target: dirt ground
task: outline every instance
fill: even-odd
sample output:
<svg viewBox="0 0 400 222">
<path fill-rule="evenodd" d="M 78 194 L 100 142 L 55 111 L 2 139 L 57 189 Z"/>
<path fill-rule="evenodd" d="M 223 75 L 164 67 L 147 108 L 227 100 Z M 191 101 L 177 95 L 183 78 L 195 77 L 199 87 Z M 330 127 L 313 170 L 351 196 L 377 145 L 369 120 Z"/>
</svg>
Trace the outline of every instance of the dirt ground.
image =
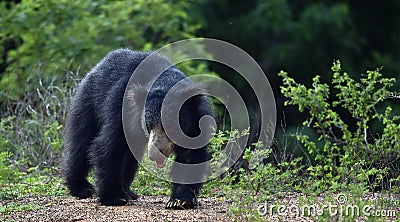
<svg viewBox="0 0 400 222">
<path fill-rule="evenodd" d="M 189 210 L 166 210 L 164 207 L 169 197 L 144 196 L 140 196 L 139 200 L 131 202 L 125 206 L 117 206 L 113 207 L 107 206 L 101 206 L 94 198 L 81 200 L 71 197 L 66 196 L 60 197 L 46 197 L 29 197 L 18 200 L 14 200 L 10 201 L 0 200 L 0 205 L 5 206 L 12 204 L 17 206 L 30 205 L 38 209 L 16 211 L 16 210 L 6 213 L 0 213 L 0 221 L 43 221 L 72 222 L 131 221 L 152 221 L 156 222 L 161 221 L 243 221 L 243 218 L 234 219 L 227 217 L 229 202 L 214 199 L 199 198 L 202 206 L 197 209 Z M 266 221 L 303 221 L 313 221 L 308 218 L 289 218 L 265 217 Z"/>
<path fill-rule="evenodd" d="M 166 210 L 164 207 L 169 197 L 149 196 L 141 196 L 138 200 L 130 202 L 128 205 L 115 207 L 106 206 L 102 206 L 93 198 L 80 200 L 69 196 L 55 197 L 43 196 L 45 197 L 27 197 L 17 200 L 0 200 L 0 205 L 3 209 L 8 207 L 13 210 L 0 213 L 0 221 L 58 221 L 62 222 L 67 221 L 73 222 L 116 221 L 244 221 L 244 217 L 233 219 L 228 217 L 229 207 L 232 203 L 228 201 L 214 198 L 200 198 L 201 205 L 198 209 L 188 210 Z M 265 221 L 313 221 L 313 219 L 306 217 L 264 215 Z M 282 199 L 276 200 L 277 203 L 289 205 L 292 204 L 299 204 L 299 194 L 288 194 Z M 373 218 L 379 221 L 398 221 L 399 215 L 389 217 Z M 365 221 L 370 219 L 363 217 L 355 217 L 353 221 Z M 28 206 L 29 209 L 19 210 L 15 210 L 16 206 Z M 398 214 L 400 211 L 400 207 L 396 204 L 398 206 L 393 206 Z M 324 198 L 319 196 L 316 201 L 322 203 Z M 366 197 L 366 199 L 372 200 L 376 197 Z M 254 213 L 258 213 L 256 209 Z M 340 219 L 336 217 L 334 220 Z"/>
<path fill-rule="evenodd" d="M 224 204 L 219 204 L 214 200 L 201 198 L 202 207 L 192 210 L 168 210 L 164 209 L 168 197 L 142 196 L 136 201 L 131 202 L 125 206 L 112 207 L 108 206 L 102 206 L 94 199 L 88 199 L 80 200 L 70 197 L 38 197 L 24 198 L 20 200 L 13 200 L 12 203 L 20 206 L 28 204 L 36 205 L 38 209 L 31 210 L 15 211 L 0 214 L 0 221 L 70 221 L 74 222 L 95 221 L 229 221 L 226 214 L 227 210 Z M 12 202 L 0 201 L 1 205 L 6 206 Z"/>
</svg>

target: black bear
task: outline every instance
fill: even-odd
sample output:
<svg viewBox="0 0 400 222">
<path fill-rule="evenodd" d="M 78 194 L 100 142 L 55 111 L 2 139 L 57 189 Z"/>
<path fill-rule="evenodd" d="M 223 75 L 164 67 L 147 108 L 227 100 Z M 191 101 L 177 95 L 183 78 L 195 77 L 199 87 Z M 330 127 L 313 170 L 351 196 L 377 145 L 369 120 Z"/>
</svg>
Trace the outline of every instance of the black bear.
<svg viewBox="0 0 400 222">
<path fill-rule="evenodd" d="M 178 113 L 179 119 L 179 125 L 184 134 L 194 138 L 200 134 L 202 130 L 199 124 L 203 116 L 212 116 L 212 107 L 204 92 L 164 57 L 150 52 L 138 52 L 125 49 L 120 49 L 111 52 L 91 70 L 81 82 L 73 99 L 66 124 L 64 153 L 63 158 L 63 170 L 66 183 L 71 195 L 81 198 L 87 198 L 93 195 L 96 190 L 86 179 L 90 170 L 94 167 L 96 178 L 97 192 L 101 205 L 125 205 L 129 200 L 137 199 L 137 195 L 129 189 L 138 167 L 138 160 L 145 151 L 147 145 L 149 158 L 154 161 L 157 167 L 164 167 L 167 158 L 171 153 L 175 153 L 175 163 L 190 164 L 197 164 L 207 162 L 210 158 L 207 149 L 207 144 L 197 149 L 188 148 L 172 142 L 165 133 L 161 113 L 163 102 L 169 92 L 178 82 L 182 85 L 171 95 L 175 97 L 184 96 L 190 91 L 195 91 L 200 93 L 187 99 L 180 107 L 170 103 L 168 113 Z M 197 198 L 202 182 L 190 183 L 172 182 L 172 195 L 165 207 L 169 209 L 185 209 L 194 208 L 199 204 Z M 127 132 L 134 135 L 126 135 L 123 126 L 123 106 L 125 94 L 134 119 L 129 124 Z M 130 80 L 137 67 L 147 59 L 147 67 L 141 72 L 137 74 L 137 81 L 131 84 Z M 177 176 L 184 179 L 190 177 L 194 172 L 177 172 Z M 204 174 L 206 168 L 200 168 L 200 172 L 195 174 Z M 127 146 L 130 138 L 135 147 Z M 144 109 L 140 108 L 140 100 L 144 105 Z M 170 171 L 175 171 L 173 165 Z M 161 70 L 161 74 L 154 73 Z M 145 130 L 149 132 L 146 137 Z"/>
</svg>

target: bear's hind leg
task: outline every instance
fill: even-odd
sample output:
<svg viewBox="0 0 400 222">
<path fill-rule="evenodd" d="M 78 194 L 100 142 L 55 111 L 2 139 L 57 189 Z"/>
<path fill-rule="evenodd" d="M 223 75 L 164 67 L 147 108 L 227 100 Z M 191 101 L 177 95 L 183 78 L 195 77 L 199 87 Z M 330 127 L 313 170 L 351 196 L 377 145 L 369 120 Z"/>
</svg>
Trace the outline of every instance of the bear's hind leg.
<svg viewBox="0 0 400 222">
<path fill-rule="evenodd" d="M 80 198 L 87 198 L 92 196 L 95 191 L 94 187 L 88 182 L 86 178 L 91 168 L 88 155 L 88 149 L 92 140 L 97 132 L 95 120 L 90 118 L 79 118 L 79 116 L 83 116 L 90 117 L 90 114 L 85 114 L 83 110 L 78 109 L 75 113 L 71 113 L 69 121 L 67 125 L 65 149 L 63 155 L 63 171 L 66 184 L 70 191 L 70 195 Z"/>
<path fill-rule="evenodd" d="M 134 178 L 136 172 L 138 168 L 138 162 L 134 157 L 130 151 L 128 154 L 124 170 L 123 181 L 123 188 L 125 193 L 129 196 L 131 200 L 136 200 L 138 199 L 138 195 L 132 191 L 131 191 L 130 187 Z"/>
<path fill-rule="evenodd" d="M 147 143 L 146 136 L 143 131 L 137 130 L 132 131 L 128 131 L 127 136 L 128 134 L 127 141 L 131 141 L 130 145 L 135 147 L 129 147 L 128 143 L 126 143 L 127 150 L 127 158 L 125 164 L 123 178 L 123 188 L 125 193 L 129 196 L 131 200 L 137 200 L 139 196 L 130 189 L 132 183 L 139 166 L 138 160 L 141 160 L 146 150 Z M 141 121 L 137 119 L 133 125 L 139 126 Z"/>
<path fill-rule="evenodd" d="M 82 199 L 91 197 L 95 192 L 95 190 L 93 186 L 87 181 L 86 176 L 87 176 L 90 169 L 90 167 L 88 163 L 83 162 L 80 163 L 75 163 L 75 165 L 70 167 L 67 172 L 65 177 L 66 179 L 66 184 L 70 191 L 71 195 Z"/>
<path fill-rule="evenodd" d="M 124 205 L 128 202 L 130 198 L 124 191 L 124 169 L 128 158 L 129 150 L 125 141 L 121 141 L 121 138 L 125 138 L 123 136 L 114 134 L 112 128 L 105 127 L 100 134 L 95 140 L 93 144 L 93 150 L 95 151 L 93 159 L 95 163 L 97 179 L 98 194 L 102 205 Z"/>
</svg>

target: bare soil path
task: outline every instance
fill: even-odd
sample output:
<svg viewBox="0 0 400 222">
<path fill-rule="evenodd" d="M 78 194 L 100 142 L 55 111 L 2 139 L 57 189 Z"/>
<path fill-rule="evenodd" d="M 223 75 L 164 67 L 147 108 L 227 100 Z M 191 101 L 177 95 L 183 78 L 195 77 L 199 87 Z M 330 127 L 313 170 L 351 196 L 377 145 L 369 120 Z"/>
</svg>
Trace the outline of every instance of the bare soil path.
<svg viewBox="0 0 400 222">
<path fill-rule="evenodd" d="M 226 217 L 227 209 L 223 208 L 227 204 L 222 204 L 212 199 L 199 198 L 202 204 L 200 208 L 192 210 L 169 210 L 163 209 L 169 197 L 141 196 L 138 201 L 133 201 L 125 206 L 112 207 L 106 206 L 102 206 L 94 199 L 89 199 L 79 200 L 72 197 L 64 196 L 62 197 L 30 197 L 19 200 L 14 200 L 10 201 L 0 200 L 0 205 L 7 207 L 7 204 L 16 204 L 20 206 L 26 205 L 33 206 L 33 209 L 28 210 L 14 211 L 6 213 L 0 213 L 0 221 L 70 221 L 74 222 L 99 221 L 187 221 L 231 221 Z"/>
<path fill-rule="evenodd" d="M 233 219 L 228 217 L 229 208 L 233 203 L 230 201 L 213 198 L 198 198 L 202 205 L 198 209 L 188 210 L 166 210 L 164 207 L 169 197 L 151 196 L 141 196 L 138 200 L 130 202 L 128 205 L 115 207 L 105 206 L 100 205 L 95 198 L 85 199 L 81 200 L 68 196 L 53 197 L 49 196 L 41 196 L 39 197 L 26 197 L 15 200 L 0 200 L 0 222 L 5 221 L 57 221 L 64 222 L 68 221 L 72 222 L 133 221 L 235 221 L 243 221 L 247 219 L 246 215 L 238 215 L 239 219 Z M 400 221 L 399 218 L 400 209 L 398 203 L 400 198 L 396 196 L 391 198 L 377 194 L 366 195 L 363 199 L 372 201 L 377 198 L 382 198 L 395 204 L 388 205 L 381 209 L 390 209 L 395 211 L 395 215 L 383 217 L 366 217 L 362 215 L 354 217 L 351 220 L 358 221 L 366 221 L 370 220 L 383 221 Z M 291 215 L 279 216 L 275 214 L 267 214 L 262 217 L 267 221 L 315 221 L 315 218 Z M 287 206 L 301 206 L 300 197 L 305 198 L 303 194 L 287 193 L 287 195 L 281 199 L 276 199 L 274 203 Z M 316 198 L 313 202 L 321 206 L 327 204 L 324 195 Z M 349 202 L 345 204 L 353 205 L 357 202 Z M 331 219 L 336 220 L 340 220 L 337 216 Z M 336 204 L 335 200 L 332 200 L 332 204 Z M 253 213 L 258 213 L 256 208 Z M 330 217 L 323 217 L 329 220 Z"/>
</svg>

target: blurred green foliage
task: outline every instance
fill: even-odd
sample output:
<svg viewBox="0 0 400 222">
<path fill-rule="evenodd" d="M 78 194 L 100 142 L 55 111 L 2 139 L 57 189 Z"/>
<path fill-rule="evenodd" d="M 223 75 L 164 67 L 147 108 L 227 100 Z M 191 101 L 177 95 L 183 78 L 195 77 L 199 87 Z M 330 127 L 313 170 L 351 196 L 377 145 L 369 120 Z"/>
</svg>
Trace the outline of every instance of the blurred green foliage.
<svg viewBox="0 0 400 222">
<path fill-rule="evenodd" d="M 168 1 L 156 0 L 148 1 L 142 0 L 128 1 L 82 0 L 78 1 L 58 0 L 24 0 L 19 3 L 8 3 L 4 1 L 0 2 L 0 67 L 1 78 L 0 83 L 0 89 L 14 93 L 23 87 L 29 87 L 33 89 L 37 86 L 39 75 L 32 76 L 32 71 L 37 67 L 46 75 L 62 75 L 63 73 L 60 69 L 74 70 L 79 67 L 85 70 L 97 63 L 109 50 L 122 47 L 127 47 L 138 50 L 149 50 L 169 42 L 194 36 L 194 33 L 199 26 L 195 24 L 185 10 L 190 3 L 183 1 Z M 28 77 L 32 79 L 26 84 Z"/>
<path fill-rule="evenodd" d="M 295 73 L 303 80 L 307 80 L 314 73 L 327 73 L 329 64 L 336 59 L 340 59 L 347 68 L 356 75 L 363 70 L 383 66 L 388 73 L 399 74 L 400 58 L 400 32 L 396 21 L 400 21 L 400 0 L 381 2 L 370 0 L 365 1 L 343 0 L 332 1 L 314 0 L 289 1 L 285 0 L 271 0 L 265 1 L 251 0 L 247 1 L 233 0 L 223 0 L 219 1 L 207 0 L 201 0 L 196 9 L 200 11 L 200 20 L 203 26 L 198 33 L 205 36 L 219 38 L 236 44 L 251 54 L 262 66 L 271 79 L 282 68 L 290 72 Z"/>
</svg>

